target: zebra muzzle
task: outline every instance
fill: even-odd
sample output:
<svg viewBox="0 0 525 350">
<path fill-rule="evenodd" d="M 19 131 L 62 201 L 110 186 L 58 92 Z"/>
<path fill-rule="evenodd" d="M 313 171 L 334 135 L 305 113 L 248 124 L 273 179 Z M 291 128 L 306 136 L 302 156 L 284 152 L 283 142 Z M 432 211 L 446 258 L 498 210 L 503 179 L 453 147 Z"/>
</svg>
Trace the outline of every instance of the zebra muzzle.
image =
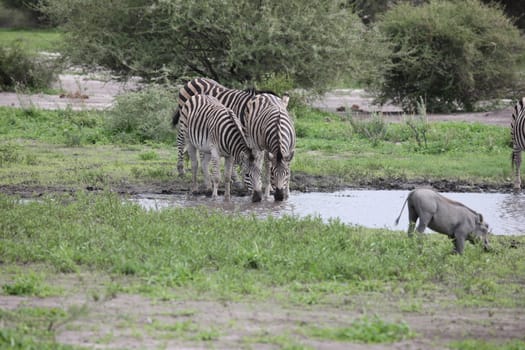
<svg viewBox="0 0 525 350">
<path fill-rule="evenodd" d="M 262 192 L 260 191 L 253 191 L 252 198 L 252 202 L 260 202 L 262 199 Z"/>
</svg>

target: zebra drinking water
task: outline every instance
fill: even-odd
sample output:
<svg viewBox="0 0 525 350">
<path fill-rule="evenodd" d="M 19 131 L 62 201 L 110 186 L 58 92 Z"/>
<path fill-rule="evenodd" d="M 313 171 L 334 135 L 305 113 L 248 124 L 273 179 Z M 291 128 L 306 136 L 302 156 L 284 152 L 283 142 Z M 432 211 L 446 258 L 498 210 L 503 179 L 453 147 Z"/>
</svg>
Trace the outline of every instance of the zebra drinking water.
<svg viewBox="0 0 525 350">
<path fill-rule="evenodd" d="M 246 105 L 249 100 L 256 95 L 257 91 L 253 89 L 242 90 L 230 89 L 211 79 L 205 78 L 195 78 L 184 85 L 179 91 L 178 102 L 178 106 L 172 118 L 172 124 L 174 128 L 178 123 L 181 109 L 185 102 L 193 95 L 202 94 L 213 96 L 222 104 L 233 111 L 238 117 L 242 119 L 244 114 Z M 184 152 L 184 143 L 179 132 L 177 139 L 178 157 L 177 168 L 179 176 L 183 176 L 184 172 L 183 158 Z M 236 179 L 236 172 L 233 172 L 234 179 Z"/>
<path fill-rule="evenodd" d="M 202 169 L 207 189 L 210 188 L 208 164 L 210 159 L 213 167 L 212 186 L 212 198 L 216 198 L 218 194 L 218 185 L 220 177 L 220 171 L 219 167 L 220 157 L 225 157 L 225 200 L 230 200 L 230 186 L 232 169 L 235 162 L 243 167 L 249 187 L 253 184 L 259 190 L 254 189 L 252 195 L 252 201 L 260 201 L 261 196 L 260 183 L 260 168 L 256 167 L 255 157 L 251 149 L 247 145 L 240 122 L 234 112 L 221 104 L 216 98 L 206 95 L 195 95 L 188 98 L 180 110 L 180 123 L 179 134 L 187 148 L 192 163 L 192 191 L 197 191 L 197 171 L 198 167 L 197 150 L 204 154 L 202 165 Z"/>
<path fill-rule="evenodd" d="M 516 103 L 512 116 L 511 127 L 511 136 L 513 148 L 512 155 L 512 166 L 514 170 L 515 174 L 514 187 L 515 190 L 520 190 L 521 186 L 521 176 L 520 171 L 522 156 L 521 158 L 521 153 L 525 148 L 525 97 Z"/>
<path fill-rule="evenodd" d="M 265 191 L 265 197 L 269 197 L 271 186 L 275 189 L 274 194 L 274 198 L 277 202 L 289 198 L 290 163 L 293 159 L 295 147 L 295 131 L 293 122 L 287 112 L 288 96 L 284 96 L 282 100 L 275 95 L 267 94 L 259 94 L 251 99 L 247 104 L 246 111 L 242 120 L 243 128 L 248 143 L 248 147 L 258 152 L 257 159 L 258 166 L 262 169 L 262 162 L 265 161 L 265 179 L 264 183 Z"/>
</svg>

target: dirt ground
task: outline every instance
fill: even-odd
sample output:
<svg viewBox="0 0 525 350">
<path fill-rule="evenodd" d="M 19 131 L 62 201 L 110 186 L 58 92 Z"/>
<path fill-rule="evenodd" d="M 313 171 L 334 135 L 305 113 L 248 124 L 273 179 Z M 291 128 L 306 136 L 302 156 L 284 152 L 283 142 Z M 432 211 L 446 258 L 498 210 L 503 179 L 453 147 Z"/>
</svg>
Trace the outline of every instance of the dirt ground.
<svg viewBox="0 0 525 350">
<path fill-rule="evenodd" d="M 57 308 L 67 310 L 71 317 L 65 321 L 50 326 L 56 333 L 56 342 L 97 349 L 260 349 L 303 348 L 340 350 L 345 349 L 448 349 L 451 342 L 467 339 L 483 340 L 495 343 L 504 343 L 514 339 L 523 339 L 525 332 L 525 314 L 523 309 L 457 307 L 447 303 L 447 299 L 454 300 L 453 296 L 442 295 L 426 296 L 425 300 L 404 300 L 400 297 L 392 296 L 385 298 L 385 294 L 373 293 L 354 295 L 339 295 L 315 305 L 296 305 L 278 300 L 256 301 L 210 301 L 198 295 L 189 298 L 184 291 L 170 291 L 183 297 L 172 299 L 152 299 L 141 296 L 121 293 L 109 294 L 100 287 L 108 282 L 107 278 L 84 273 L 79 275 L 72 274 L 59 276 L 52 282 L 54 286 L 63 286 L 67 291 L 66 296 L 45 298 L 10 296 L 0 296 L 0 308 L 5 311 L 24 307 Z M 313 328 L 325 328 L 334 329 L 350 327 L 355 320 L 374 315 L 387 322 L 407 324 L 414 333 L 414 337 L 391 344 L 366 344 L 317 339 L 307 332 Z M 403 311 L 411 303 L 420 303 L 418 311 Z"/>
<path fill-rule="evenodd" d="M 66 289 L 66 296 L 39 298 L 0 295 L 0 309 L 13 310 L 23 307 L 55 307 L 77 311 L 72 318 L 61 324 L 50 325 L 57 333 L 57 342 L 100 349 L 275 349 L 297 345 L 318 349 L 447 349 L 451 341 L 470 339 L 504 342 L 513 339 L 525 339 L 525 313 L 523 309 L 456 307 L 446 301 L 454 296 L 438 295 L 428 296 L 422 300 L 403 300 L 398 297 L 373 294 L 340 296 L 320 304 L 306 306 L 274 301 L 208 301 L 200 296 L 188 297 L 184 291 L 171 291 L 184 295 L 174 300 L 152 299 L 141 296 L 121 293 L 106 295 L 104 289 L 110 282 L 108 278 L 87 274 L 56 275 L 56 281 L 47 281 Z M 13 93 L 0 93 L 0 105 L 21 107 L 91 109 L 102 109 L 110 107 L 116 95 L 136 88 L 136 83 L 120 84 L 107 76 L 99 77 L 63 74 L 56 86 L 63 92 L 56 95 L 24 95 Z M 391 344 L 364 344 L 319 340 L 307 335 L 305 330 L 312 327 L 331 328 L 346 327 L 364 315 L 377 315 L 385 321 L 396 322 L 405 321 L 416 334 L 415 338 Z M 402 114 L 396 106 L 375 106 L 363 90 L 336 90 L 311 103 L 316 107 L 329 111 L 344 113 L 354 109 L 363 119 L 376 111 L 381 111 L 386 118 L 393 122 L 402 121 Z M 362 187 L 391 189 L 412 187 L 420 184 L 408 184 L 393 180 L 378 180 L 374 183 L 345 184 L 336 179 L 307 176 L 303 174 L 294 174 L 291 190 L 308 191 L 331 191 L 347 187 Z M 450 120 L 476 122 L 505 126 L 510 125 L 511 108 L 488 112 L 427 116 L 430 121 Z M 115 190 L 122 193 L 178 193 L 188 185 L 175 180 L 169 184 L 125 185 Z M 465 184 L 443 181 L 429 184 L 440 190 L 457 191 L 494 190 L 510 192 L 511 187 L 491 188 L 483 184 Z M 68 188 L 13 188 L 0 185 L 0 192 L 32 195 L 49 191 L 62 192 Z M 416 312 L 404 311 L 402 306 L 412 303 L 421 305 Z"/>
</svg>

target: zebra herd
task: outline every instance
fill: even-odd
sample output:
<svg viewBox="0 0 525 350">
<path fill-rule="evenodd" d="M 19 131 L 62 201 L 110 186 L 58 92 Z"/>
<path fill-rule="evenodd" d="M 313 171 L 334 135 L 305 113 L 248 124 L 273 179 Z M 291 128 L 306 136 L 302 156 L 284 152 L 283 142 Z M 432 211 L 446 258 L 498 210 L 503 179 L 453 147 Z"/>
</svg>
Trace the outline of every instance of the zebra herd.
<svg viewBox="0 0 525 350">
<path fill-rule="evenodd" d="M 212 199 L 217 197 L 220 174 L 220 158 L 225 157 L 225 200 L 230 200 L 230 184 L 232 179 L 239 182 L 234 164 L 240 165 L 244 183 L 252 193 L 252 202 L 262 201 L 263 193 L 262 175 L 264 174 L 264 196 L 269 198 L 272 187 L 274 191 L 274 199 L 279 202 L 289 197 L 290 165 L 294 155 L 295 145 L 295 131 L 293 122 L 287 111 L 288 96 L 279 97 L 273 93 L 251 89 L 244 90 L 230 89 L 213 80 L 205 78 L 195 78 L 184 85 L 179 91 L 178 106 L 173 116 L 172 123 L 174 127 L 180 122 L 177 138 L 178 159 L 177 168 L 179 175 L 184 175 L 184 164 L 182 160 L 186 149 L 191 160 L 192 174 L 192 191 L 197 190 L 197 175 L 198 167 L 197 150 L 202 156 L 202 168 L 206 188 L 212 190 Z M 210 160 L 213 168 L 211 185 L 208 168 Z"/>
<path fill-rule="evenodd" d="M 181 121 L 177 138 L 178 159 L 177 168 L 180 177 L 184 174 L 183 152 L 187 150 L 191 161 L 192 175 L 192 191 L 197 190 L 198 150 L 202 158 L 202 168 L 206 188 L 212 192 L 212 197 L 217 198 L 220 176 L 219 165 L 221 156 L 225 158 L 225 200 L 229 200 L 231 181 L 241 184 L 235 168 L 236 163 L 241 167 L 244 183 L 251 193 L 253 203 L 261 201 L 263 197 L 269 197 L 272 187 L 274 191 L 274 199 L 279 202 L 289 197 L 290 164 L 294 156 L 295 144 L 295 131 L 293 121 L 287 112 L 288 96 L 279 97 L 271 92 L 252 89 L 240 90 L 228 88 L 211 79 L 205 78 L 195 78 L 184 85 L 179 91 L 178 106 L 172 118 L 174 128 Z M 514 171 L 514 190 L 521 189 L 521 153 L 525 148 L 525 97 L 514 105 L 511 124 L 512 154 L 512 167 Z M 210 183 L 208 167 L 210 160 L 213 168 L 212 179 Z M 262 180 L 264 173 L 264 184 Z"/>
</svg>

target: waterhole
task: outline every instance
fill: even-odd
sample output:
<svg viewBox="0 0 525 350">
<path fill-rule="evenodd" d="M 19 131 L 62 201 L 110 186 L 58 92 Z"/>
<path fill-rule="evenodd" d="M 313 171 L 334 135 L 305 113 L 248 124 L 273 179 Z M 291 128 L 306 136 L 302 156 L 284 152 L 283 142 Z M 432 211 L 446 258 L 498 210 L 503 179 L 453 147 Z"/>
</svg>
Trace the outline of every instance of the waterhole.
<svg viewBox="0 0 525 350">
<path fill-rule="evenodd" d="M 221 196 L 217 201 L 204 196 L 172 195 L 151 195 L 145 194 L 137 196 L 131 199 L 147 209 L 156 210 L 171 207 L 191 207 L 204 206 L 230 213 L 240 213 L 264 218 L 269 216 L 278 217 L 289 215 L 300 217 L 312 216 L 319 217 L 324 221 L 337 220 L 349 225 L 358 225 L 371 228 L 384 228 L 394 230 L 406 230 L 408 225 L 408 212 L 405 206 L 398 226 L 394 223 L 409 192 L 400 190 L 345 190 L 331 193 L 321 192 L 302 193 L 298 192 L 292 192 L 287 202 L 275 202 L 271 199 L 258 203 L 251 203 L 249 197 L 232 197 L 231 202 L 224 202 Z M 462 203 L 483 215 L 493 234 L 502 235 L 525 235 L 525 194 L 503 193 L 463 193 L 443 192 L 444 196 Z"/>
</svg>

